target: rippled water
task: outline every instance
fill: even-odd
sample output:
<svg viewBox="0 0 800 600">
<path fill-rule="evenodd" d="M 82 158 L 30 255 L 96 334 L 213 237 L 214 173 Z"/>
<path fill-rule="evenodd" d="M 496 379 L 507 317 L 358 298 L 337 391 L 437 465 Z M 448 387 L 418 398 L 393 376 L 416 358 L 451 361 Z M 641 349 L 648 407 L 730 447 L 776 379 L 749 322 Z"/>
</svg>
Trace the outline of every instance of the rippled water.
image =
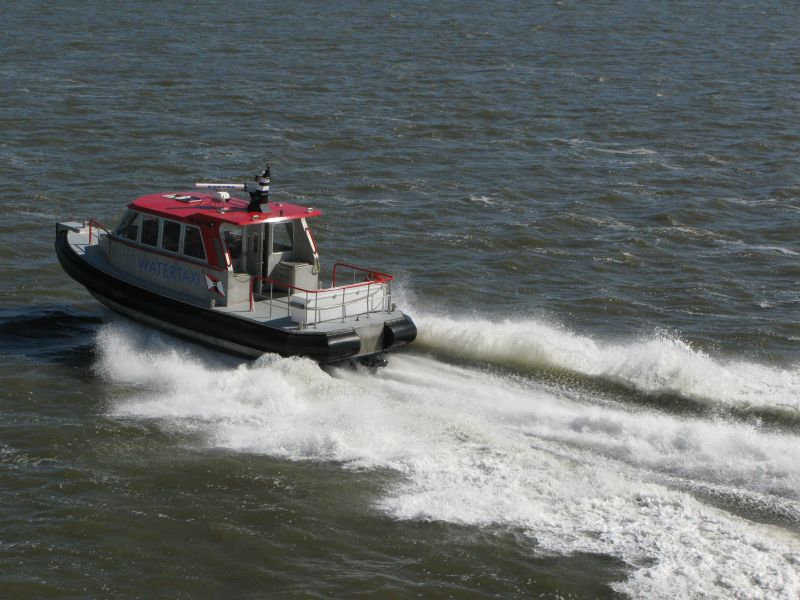
<svg viewBox="0 0 800 600">
<path fill-rule="evenodd" d="M 266 5 L 260 3 L 118 4 L 91 1 L 67 6 L 25 1 L 4 7 L 0 41 L 0 180 L 2 187 L 0 330 L 4 360 L 0 367 L 0 592 L 3 597 L 224 597 L 389 595 L 399 597 L 690 597 L 793 598 L 800 594 L 800 182 L 800 15 L 794 3 L 719 5 L 707 2 L 497 3 L 361 3 Z M 325 267 L 340 258 L 388 270 L 402 280 L 397 294 L 419 325 L 420 339 L 376 375 L 270 356 L 247 364 L 174 340 L 110 315 L 61 271 L 52 251 L 54 221 L 92 216 L 112 225 L 129 199 L 151 191 L 179 189 L 201 179 L 239 179 L 257 172 L 266 158 L 273 164 L 273 198 L 299 200 L 326 212 L 316 229 Z"/>
</svg>

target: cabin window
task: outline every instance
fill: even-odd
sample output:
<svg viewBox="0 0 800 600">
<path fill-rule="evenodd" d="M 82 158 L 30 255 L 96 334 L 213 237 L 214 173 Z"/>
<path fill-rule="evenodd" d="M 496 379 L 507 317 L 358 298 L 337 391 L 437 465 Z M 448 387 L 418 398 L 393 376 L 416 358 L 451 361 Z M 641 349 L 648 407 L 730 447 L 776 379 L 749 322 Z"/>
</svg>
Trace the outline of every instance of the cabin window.
<svg viewBox="0 0 800 600">
<path fill-rule="evenodd" d="M 292 250 L 293 246 L 293 236 L 294 224 L 291 222 L 278 223 L 273 226 L 273 249 L 273 253 L 278 253 Z"/>
<path fill-rule="evenodd" d="M 147 215 L 142 215 L 141 243 L 151 246 L 158 246 L 159 226 L 159 218 Z"/>
<path fill-rule="evenodd" d="M 183 254 L 188 256 L 205 260 L 206 256 L 203 246 L 202 237 L 200 230 L 198 227 L 186 225 L 185 229 L 183 249 Z"/>
<path fill-rule="evenodd" d="M 138 236 L 138 232 L 139 214 L 134 211 L 128 211 L 123 218 L 117 230 L 117 234 L 125 238 L 136 241 Z"/>
<path fill-rule="evenodd" d="M 162 241 L 161 248 L 170 252 L 178 252 L 179 248 L 181 228 L 181 224 L 173 221 L 165 220 L 163 224 Z"/>
</svg>

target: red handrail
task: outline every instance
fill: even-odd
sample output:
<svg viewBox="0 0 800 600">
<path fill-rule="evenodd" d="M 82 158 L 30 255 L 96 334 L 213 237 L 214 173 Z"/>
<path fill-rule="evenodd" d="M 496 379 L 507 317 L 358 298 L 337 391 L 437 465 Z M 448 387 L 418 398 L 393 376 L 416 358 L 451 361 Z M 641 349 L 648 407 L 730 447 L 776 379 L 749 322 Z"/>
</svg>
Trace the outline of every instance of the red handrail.
<svg viewBox="0 0 800 600">
<path fill-rule="evenodd" d="M 393 280 L 393 276 L 389 274 L 342 262 L 338 262 L 334 264 L 332 276 L 332 287 L 336 287 L 336 278 L 337 268 L 340 266 L 367 273 L 367 281 L 360 283 L 387 283 Z"/>
</svg>

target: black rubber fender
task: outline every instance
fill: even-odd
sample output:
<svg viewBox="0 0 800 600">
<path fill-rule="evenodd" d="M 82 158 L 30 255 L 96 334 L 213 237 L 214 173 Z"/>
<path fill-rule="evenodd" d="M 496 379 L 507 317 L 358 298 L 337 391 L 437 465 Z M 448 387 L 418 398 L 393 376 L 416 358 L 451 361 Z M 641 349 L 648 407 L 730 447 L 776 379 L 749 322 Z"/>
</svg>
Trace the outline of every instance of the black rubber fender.
<svg viewBox="0 0 800 600">
<path fill-rule="evenodd" d="M 346 332 L 326 335 L 327 348 L 325 358 L 323 362 L 330 362 L 335 361 L 358 354 L 361 342 L 359 336 L 352 329 Z"/>
<path fill-rule="evenodd" d="M 417 327 L 409 316 L 404 315 L 402 319 L 385 323 L 383 331 L 383 348 L 387 349 L 412 342 L 417 336 Z"/>
</svg>

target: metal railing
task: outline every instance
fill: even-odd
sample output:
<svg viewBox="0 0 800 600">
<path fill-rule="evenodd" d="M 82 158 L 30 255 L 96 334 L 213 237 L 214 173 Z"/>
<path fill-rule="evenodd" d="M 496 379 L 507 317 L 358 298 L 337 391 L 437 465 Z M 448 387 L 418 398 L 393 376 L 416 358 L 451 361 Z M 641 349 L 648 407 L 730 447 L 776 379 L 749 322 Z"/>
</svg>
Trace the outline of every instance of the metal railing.
<svg viewBox="0 0 800 600">
<path fill-rule="evenodd" d="M 103 224 L 96 220 L 92 218 L 88 219 L 89 235 L 89 244 L 87 245 L 92 245 L 93 231 L 93 227 L 103 230 L 106 234 L 110 234 L 110 232 Z M 97 236 L 99 241 L 99 234 L 98 236 Z"/>
<path fill-rule="evenodd" d="M 269 285 L 269 295 L 263 294 L 269 305 L 269 318 L 273 317 L 273 307 L 276 302 L 281 303 L 284 299 L 275 297 L 275 287 L 285 290 L 286 317 L 291 318 L 292 308 L 303 309 L 303 321 L 298 321 L 303 327 L 309 323 L 309 312 L 314 315 L 313 324 L 337 320 L 344 322 L 347 317 L 358 317 L 365 314 L 368 319 L 370 313 L 390 311 L 391 305 L 391 281 L 395 278 L 388 274 L 344 263 L 335 263 L 333 271 L 331 287 L 310 290 L 271 278 L 251 275 L 249 285 L 250 312 L 255 309 L 255 282 L 260 281 Z M 353 283 L 339 286 L 335 286 L 338 266 L 353 269 Z M 348 308 L 362 303 L 366 309 L 348 314 Z M 355 281 L 358 272 L 364 273 L 364 281 Z M 323 314 L 331 314 L 337 310 L 337 315 L 322 319 Z M 302 295 L 302 303 L 292 299 Z M 339 293 L 342 297 L 337 300 Z"/>
</svg>

